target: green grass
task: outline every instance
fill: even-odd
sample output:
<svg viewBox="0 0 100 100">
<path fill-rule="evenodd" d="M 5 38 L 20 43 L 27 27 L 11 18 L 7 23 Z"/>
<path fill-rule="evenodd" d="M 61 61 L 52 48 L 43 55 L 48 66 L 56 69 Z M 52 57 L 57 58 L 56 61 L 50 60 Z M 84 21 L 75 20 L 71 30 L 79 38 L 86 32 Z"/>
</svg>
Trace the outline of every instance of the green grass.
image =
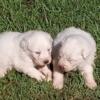
<svg viewBox="0 0 100 100">
<path fill-rule="evenodd" d="M 1 79 L 0 80 L 0 100 L 100 100 L 100 0 L 0 0 L 0 32 L 7 31 L 18 31 L 23 32 L 29 30 L 37 29 L 39 30 L 43 30 L 51 33 L 52 36 L 55 37 L 57 33 L 65 28 L 71 26 L 75 25 L 73 26 L 79 27 L 91 33 L 95 39 L 97 43 L 97 52 L 96 67 L 94 73 L 94 75 L 98 85 L 98 88 L 94 91 L 87 88 L 84 84 L 84 80 L 83 80 L 81 75 L 77 72 L 72 72 L 68 74 L 65 75 L 65 82 L 64 89 L 59 91 L 58 90 L 54 90 L 51 83 L 42 82 L 40 83 L 34 80 L 23 74 L 19 73 L 15 71 L 14 70 L 8 73 L 5 78 Z"/>
</svg>

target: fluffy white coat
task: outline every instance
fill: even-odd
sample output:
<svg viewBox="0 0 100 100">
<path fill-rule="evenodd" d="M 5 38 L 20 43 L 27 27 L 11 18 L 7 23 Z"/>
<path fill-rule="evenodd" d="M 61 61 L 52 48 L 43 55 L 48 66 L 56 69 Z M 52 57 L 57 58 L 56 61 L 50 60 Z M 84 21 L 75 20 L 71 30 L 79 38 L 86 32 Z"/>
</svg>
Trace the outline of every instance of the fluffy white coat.
<svg viewBox="0 0 100 100">
<path fill-rule="evenodd" d="M 63 88 L 64 76 L 63 72 L 69 72 L 69 71 L 78 69 L 81 73 L 84 78 L 86 85 L 91 89 L 95 89 L 97 85 L 94 79 L 93 74 L 93 67 L 96 51 L 96 43 L 92 36 L 89 33 L 82 30 L 78 28 L 72 27 L 70 27 L 66 29 L 58 34 L 54 41 L 53 46 L 53 84 L 54 88 L 60 89 Z"/>
<path fill-rule="evenodd" d="M 52 42 L 52 38 L 51 37 L 48 33 L 41 31 L 29 31 L 24 33 L 14 32 L 5 32 L 1 34 L 0 35 L 0 77 L 4 77 L 8 70 L 11 70 L 13 67 L 16 71 L 21 72 L 22 72 L 29 76 L 29 77 L 34 78 L 39 81 L 40 81 L 47 78 L 47 80 L 51 80 L 52 79 L 51 72 L 47 66 L 51 61 Z"/>
</svg>

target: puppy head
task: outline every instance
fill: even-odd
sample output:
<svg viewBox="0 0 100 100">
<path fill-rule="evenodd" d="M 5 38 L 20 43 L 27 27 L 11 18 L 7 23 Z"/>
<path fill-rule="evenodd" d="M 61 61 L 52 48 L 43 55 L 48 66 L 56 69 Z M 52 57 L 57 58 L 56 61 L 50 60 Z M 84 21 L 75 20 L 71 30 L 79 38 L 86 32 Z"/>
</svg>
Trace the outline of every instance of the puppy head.
<svg viewBox="0 0 100 100">
<path fill-rule="evenodd" d="M 26 53 L 30 56 L 34 63 L 38 66 L 44 66 L 50 63 L 51 61 L 51 57 L 52 45 L 52 41 L 53 41 L 51 37 L 48 33 L 40 31 L 28 31 L 30 32 L 26 32 L 24 38 L 22 39 L 21 44 L 22 49 L 24 49 Z"/>
<path fill-rule="evenodd" d="M 82 51 L 79 45 L 73 43 L 76 43 L 72 41 L 65 41 L 65 42 L 60 44 L 60 47 L 58 52 L 57 61 L 57 66 L 64 70 L 66 72 L 70 71 L 76 68 L 80 63 L 83 59 L 82 56 Z"/>
<path fill-rule="evenodd" d="M 72 65 L 71 58 L 69 58 L 67 54 L 64 52 L 64 54 L 61 47 L 61 51 L 60 49 L 57 61 L 57 66 L 63 70 L 63 71 L 67 72 L 72 70 L 73 69 L 74 69 Z"/>
</svg>

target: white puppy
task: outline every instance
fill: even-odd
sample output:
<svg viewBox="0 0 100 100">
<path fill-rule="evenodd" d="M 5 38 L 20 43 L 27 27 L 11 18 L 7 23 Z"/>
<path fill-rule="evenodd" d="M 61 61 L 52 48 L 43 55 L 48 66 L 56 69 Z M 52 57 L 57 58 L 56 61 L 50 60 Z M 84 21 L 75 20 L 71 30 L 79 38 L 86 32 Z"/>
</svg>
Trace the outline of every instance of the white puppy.
<svg viewBox="0 0 100 100">
<path fill-rule="evenodd" d="M 90 89 L 94 89 L 97 86 L 93 76 L 93 69 L 92 65 L 94 64 L 94 60 L 96 52 L 96 44 L 94 40 L 90 34 L 80 29 L 73 27 L 71 27 L 64 30 L 65 31 L 60 32 L 54 41 L 53 46 L 53 84 L 54 88 L 60 89 L 63 88 L 64 77 L 63 73 L 64 71 L 67 72 L 69 71 L 78 69 L 81 73 L 84 78 L 86 84 Z"/>
<path fill-rule="evenodd" d="M 52 40 L 51 36 L 47 33 L 42 31 L 29 31 L 24 33 L 14 32 L 7 32 L 0 34 L 0 77 L 4 77 L 8 70 L 11 70 L 13 68 L 20 72 L 22 72 L 29 76 L 38 80 L 39 81 L 43 80 L 44 79 L 49 78 L 46 80 L 50 80 L 52 79 L 51 72 L 47 66 L 51 61 L 51 56 L 52 44 Z"/>
</svg>

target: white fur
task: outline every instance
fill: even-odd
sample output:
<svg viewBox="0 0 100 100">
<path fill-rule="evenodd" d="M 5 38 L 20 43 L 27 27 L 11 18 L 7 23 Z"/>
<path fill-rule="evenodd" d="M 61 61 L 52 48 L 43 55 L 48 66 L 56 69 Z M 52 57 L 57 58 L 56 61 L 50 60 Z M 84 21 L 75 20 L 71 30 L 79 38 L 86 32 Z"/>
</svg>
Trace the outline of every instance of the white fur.
<svg viewBox="0 0 100 100">
<path fill-rule="evenodd" d="M 29 76 L 38 80 L 41 81 L 41 80 L 46 78 L 45 75 L 47 76 L 48 74 L 48 79 L 51 80 L 51 72 L 47 66 L 51 61 L 52 42 L 52 38 L 51 37 L 48 33 L 41 31 L 29 31 L 24 33 L 14 32 L 5 32 L 1 34 L 0 35 L 0 77 L 4 77 L 8 70 L 11 70 L 13 68 L 20 72 L 22 72 Z M 46 68 L 46 73 L 43 71 L 42 73 L 42 69 L 43 69 Z M 41 68 L 41 73 L 40 71 Z M 37 67 L 38 65 L 38 69 Z"/>
<path fill-rule="evenodd" d="M 59 89 L 63 88 L 63 76 L 64 78 L 63 74 L 64 70 L 66 72 L 77 69 L 80 71 L 84 78 L 86 85 L 91 89 L 97 88 L 95 87 L 97 86 L 93 76 L 93 69 L 92 65 L 93 67 L 96 51 L 96 45 L 95 41 L 91 35 L 89 33 L 82 30 L 78 28 L 72 27 L 70 27 L 59 33 L 54 41 L 53 46 L 53 65 L 54 69 L 53 76 L 53 82 L 54 88 L 58 88 Z"/>
</svg>

